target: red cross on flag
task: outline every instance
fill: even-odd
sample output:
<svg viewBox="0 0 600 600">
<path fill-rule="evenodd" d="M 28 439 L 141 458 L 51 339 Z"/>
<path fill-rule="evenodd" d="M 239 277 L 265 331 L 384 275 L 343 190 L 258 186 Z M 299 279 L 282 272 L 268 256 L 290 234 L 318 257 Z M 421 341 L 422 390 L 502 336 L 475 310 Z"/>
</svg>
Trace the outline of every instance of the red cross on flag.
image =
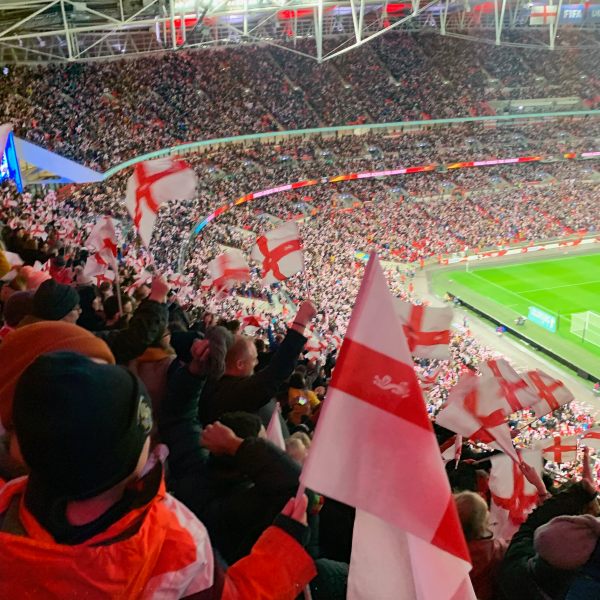
<svg viewBox="0 0 600 600">
<path fill-rule="evenodd" d="M 506 421 L 506 403 L 501 395 L 492 390 L 490 394 L 489 386 L 494 384 L 492 379 L 479 377 L 472 373 L 465 373 L 460 378 L 458 382 L 451 390 L 445 405 L 436 417 L 436 423 L 469 439 L 475 440 L 501 449 L 515 461 L 520 462 L 512 441 L 509 428 Z"/>
<path fill-rule="evenodd" d="M 404 331 L 411 353 L 419 358 L 440 359 L 450 359 L 449 345 L 450 341 L 450 325 L 452 320 L 453 312 L 451 308 L 445 307 L 440 308 L 421 305 L 414 305 L 395 298 L 396 314 L 403 326 Z"/>
<path fill-rule="evenodd" d="M 218 256 L 207 264 L 207 269 L 209 277 L 205 284 L 220 291 L 230 288 L 233 284 L 250 280 L 250 270 L 245 258 L 241 251 L 235 249 L 231 249 L 226 252 Z"/>
<path fill-rule="evenodd" d="M 475 599 L 468 575 L 470 569 L 468 552 L 439 450 L 413 368 L 412 359 L 400 324 L 395 315 L 394 304 L 376 254 L 371 254 L 319 421 L 309 455 L 301 476 L 301 484 L 315 491 L 355 507 L 357 511 L 354 530 L 347 598 L 351 600 L 411 598 L 426 600 Z"/>
<path fill-rule="evenodd" d="M 117 264 L 117 237 L 113 219 L 107 216 L 103 216 L 98 219 L 85 242 L 85 247 L 95 250 L 116 272 Z"/>
<path fill-rule="evenodd" d="M 251 257 L 262 265 L 262 274 L 264 283 L 268 285 L 282 281 L 304 269 L 304 259 L 299 230 L 296 222 L 291 221 L 257 238 L 256 244 L 252 250 Z"/>
<path fill-rule="evenodd" d="M 160 205 L 173 200 L 191 200 L 195 197 L 197 179 L 194 171 L 183 161 L 168 157 L 136 164 L 133 175 L 128 180 L 125 203 L 140 237 L 145 246 L 149 246 Z"/>
<path fill-rule="evenodd" d="M 107 281 L 111 282 L 114 281 L 116 276 L 114 272 L 110 270 L 108 264 L 98 252 L 88 257 L 83 272 L 84 278 L 95 279 L 96 285 L 100 285 L 102 282 Z"/>
<path fill-rule="evenodd" d="M 32 237 L 42 239 L 44 242 L 48 238 L 48 234 L 45 228 L 42 224 L 38 223 L 34 223 L 30 228 L 29 233 Z"/>
<path fill-rule="evenodd" d="M 557 7 L 544 4 L 539 5 L 535 5 L 531 7 L 530 16 L 530 25 L 547 25 L 555 23 L 557 15 Z"/>
<path fill-rule="evenodd" d="M 581 443 L 586 446 L 593 448 L 600 451 L 600 427 L 595 427 L 587 430 L 584 434 L 581 439 Z"/>
<path fill-rule="evenodd" d="M 509 415 L 513 413 L 530 407 L 539 401 L 539 397 L 535 393 L 529 386 L 526 380 L 515 371 L 506 360 L 502 359 L 487 360 L 483 365 L 478 366 L 481 373 L 484 378 L 492 377 L 499 387 L 499 392 L 506 401 L 507 404 L 504 409 L 504 414 Z"/>
<path fill-rule="evenodd" d="M 552 462 L 559 463 L 575 462 L 577 459 L 578 441 L 576 436 L 566 436 L 568 437 L 555 436 L 555 437 L 546 439 L 539 442 L 538 446 L 542 451 L 544 458 Z"/>
<path fill-rule="evenodd" d="M 494 536 L 506 539 L 510 539 L 537 504 L 538 494 L 536 489 L 524 476 L 519 466 L 507 456 L 503 454 L 491 458 L 492 466 L 488 483 L 491 495 L 491 502 L 490 509 L 491 517 L 490 522 L 494 523 Z M 521 459 L 535 469 L 540 475 L 542 471 L 542 459 L 540 450 L 529 449 L 521 451 Z"/>
<path fill-rule="evenodd" d="M 556 410 L 573 400 L 574 396 L 562 381 L 556 379 L 540 370 L 527 371 L 523 376 L 532 390 L 534 390 L 539 400 L 530 407 L 538 418 Z"/>
</svg>

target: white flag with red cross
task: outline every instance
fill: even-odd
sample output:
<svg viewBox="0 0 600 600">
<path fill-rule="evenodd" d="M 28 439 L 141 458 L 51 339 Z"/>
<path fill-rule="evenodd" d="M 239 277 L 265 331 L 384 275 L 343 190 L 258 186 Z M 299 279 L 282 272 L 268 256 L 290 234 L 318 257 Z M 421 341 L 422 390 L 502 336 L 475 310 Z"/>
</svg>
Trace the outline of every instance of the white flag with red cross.
<svg viewBox="0 0 600 600">
<path fill-rule="evenodd" d="M 112 218 L 107 216 L 102 216 L 97 220 L 85 242 L 86 247 L 94 250 L 98 254 L 116 271 L 117 267 L 117 263 L 118 241 L 114 222 Z"/>
<path fill-rule="evenodd" d="M 509 541 L 537 504 L 538 494 L 537 489 L 525 477 L 517 464 L 504 454 L 491 457 L 492 466 L 488 483 L 491 496 L 490 512 L 495 536 Z M 521 451 L 521 459 L 541 474 L 542 470 L 542 458 L 540 450 L 529 449 Z"/>
<path fill-rule="evenodd" d="M 30 237 L 42 239 L 44 242 L 48 238 L 48 234 L 44 226 L 40 223 L 33 223 L 29 230 Z"/>
<path fill-rule="evenodd" d="M 347 598 L 351 600 L 413 598 L 417 600 L 470 600 L 475 598 L 468 575 L 470 568 L 468 552 L 439 450 L 413 368 L 412 358 L 395 312 L 393 301 L 377 258 L 373 253 L 369 261 L 321 414 L 309 455 L 300 478 L 303 485 L 315 491 L 355 507 L 357 512 L 354 530 Z"/>
<path fill-rule="evenodd" d="M 569 463 L 577 461 L 578 443 L 577 436 L 556 436 L 539 441 L 535 446 L 541 450 L 543 455 L 546 460 L 556 463 Z"/>
<path fill-rule="evenodd" d="M 112 282 L 116 279 L 116 273 L 109 269 L 109 263 L 98 253 L 92 254 L 94 255 L 89 256 L 83 270 L 83 277 L 95 279 L 95 282 L 98 286 L 105 281 Z"/>
<path fill-rule="evenodd" d="M 592 427 L 586 431 L 583 435 L 581 439 L 581 444 L 595 449 L 600 451 L 600 427 Z"/>
<path fill-rule="evenodd" d="M 172 158 L 162 158 L 154 160 L 135 164 L 133 175 L 128 180 L 125 203 L 140 237 L 145 246 L 149 246 L 155 222 L 161 205 L 172 200 L 190 200 L 195 198 L 197 179 L 194 171 L 183 161 Z"/>
<path fill-rule="evenodd" d="M 411 304 L 396 298 L 395 302 L 396 314 L 403 326 L 408 345 L 412 354 L 418 358 L 441 359 L 450 359 L 450 329 L 453 313 L 452 309 L 448 307 L 441 308 Z"/>
<path fill-rule="evenodd" d="M 230 288 L 235 283 L 246 282 L 250 280 L 250 270 L 245 258 L 241 251 L 235 249 L 231 249 L 226 252 L 219 255 L 207 264 L 207 271 L 209 276 L 207 284 L 219 291 Z"/>
<path fill-rule="evenodd" d="M 530 407 L 539 401 L 537 394 L 533 391 L 524 378 L 515 371 L 505 359 L 495 359 L 487 361 L 478 367 L 483 377 L 489 377 L 493 378 L 499 387 L 499 392 L 506 401 L 506 405 L 504 409 L 505 415 L 509 415 L 513 413 Z"/>
<path fill-rule="evenodd" d="M 506 419 L 506 401 L 498 392 L 495 382 L 492 378 L 479 377 L 472 373 L 465 373 L 460 378 L 458 382 L 451 390 L 446 403 L 436 418 L 436 423 L 469 439 L 482 442 L 491 446 L 500 448 L 516 462 L 520 462 L 514 447 Z"/>
<path fill-rule="evenodd" d="M 282 281 L 304 269 L 304 255 L 298 226 L 296 222 L 291 221 L 257 238 L 256 243 L 251 252 L 251 258 L 262 264 L 263 282 L 268 285 Z"/>
<path fill-rule="evenodd" d="M 530 407 L 538 418 L 556 410 L 572 401 L 574 396 L 562 381 L 558 380 L 538 369 L 533 371 L 526 372 L 523 376 L 524 379 L 537 396 L 537 402 Z"/>
</svg>

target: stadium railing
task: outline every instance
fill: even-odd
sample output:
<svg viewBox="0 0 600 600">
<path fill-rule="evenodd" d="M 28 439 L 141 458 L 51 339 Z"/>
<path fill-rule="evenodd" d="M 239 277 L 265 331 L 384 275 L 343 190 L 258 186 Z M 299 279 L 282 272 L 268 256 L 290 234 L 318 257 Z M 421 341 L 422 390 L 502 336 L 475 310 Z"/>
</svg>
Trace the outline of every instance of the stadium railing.
<svg viewBox="0 0 600 600">
<path fill-rule="evenodd" d="M 354 135 L 359 136 L 374 132 L 413 131 L 439 126 L 448 126 L 472 123 L 488 123 L 492 125 L 499 122 L 512 122 L 527 121 L 532 122 L 553 120 L 559 118 L 573 118 L 600 117 L 600 110 L 590 110 L 586 111 L 565 111 L 550 113 L 539 113 L 512 115 L 500 115 L 399 122 L 381 123 L 279 131 L 220 138 L 216 138 L 183 144 L 155 151 L 127 160 L 107 170 L 103 175 L 105 180 L 122 170 L 141 162 L 167 156 L 201 152 L 227 145 L 282 142 L 295 137 L 307 137 L 318 136 L 335 138 L 348 135 Z"/>
</svg>

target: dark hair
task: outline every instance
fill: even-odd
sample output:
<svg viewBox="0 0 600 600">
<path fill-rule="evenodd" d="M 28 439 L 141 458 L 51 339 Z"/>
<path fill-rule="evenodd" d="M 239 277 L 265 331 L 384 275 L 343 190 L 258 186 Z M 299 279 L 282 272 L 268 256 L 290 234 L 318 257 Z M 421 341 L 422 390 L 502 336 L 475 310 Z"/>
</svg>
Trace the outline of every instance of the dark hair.
<svg viewBox="0 0 600 600">
<path fill-rule="evenodd" d="M 264 340 L 260 339 L 261 338 L 256 338 L 254 341 L 256 348 L 259 353 L 265 352 L 266 346 Z"/>
<path fill-rule="evenodd" d="M 224 414 L 218 419 L 222 424 L 232 429 L 237 436 L 243 439 L 253 437 L 257 437 L 260 431 L 262 425 L 262 421 L 258 415 L 241 411 L 237 411 Z"/>
<path fill-rule="evenodd" d="M 290 387 L 300 389 L 306 389 L 306 384 L 305 379 L 301 373 L 295 372 L 290 376 L 289 383 Z"/>
<path fill-rule="evenodd" d="M 112 319 L 116 316 L 119 311 L 119 307 L 118 300 L 116 296 L 112 295 L 105 299 L 103 303 L 103 307 L 106 319 L 108 320 Z"/>
</svg>

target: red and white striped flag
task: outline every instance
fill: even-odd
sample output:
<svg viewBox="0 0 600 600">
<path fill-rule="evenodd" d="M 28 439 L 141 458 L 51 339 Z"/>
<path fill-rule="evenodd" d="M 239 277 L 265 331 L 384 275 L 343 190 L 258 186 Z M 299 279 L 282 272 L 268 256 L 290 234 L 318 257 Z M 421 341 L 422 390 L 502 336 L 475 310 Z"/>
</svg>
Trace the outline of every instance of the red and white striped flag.
<svg viewBox="0 0 600 600">
<path fill-rule="evenodd" d="M 506 455 L 501 454 L 491 458 L 492 466 L 488 483 L 490 488 L 491 498 L 490 512 L 495 536 L 505 539 L 510 539 L 526 519 L 527 515 L 534 509 L 537 503 L 538 495 L 536 488 L 525 478 L 519 466 Z M 528 449 L 521 452 L 521 459 L 535 469 L 540 475 L 542 471 L 542 459 L 540 450 Z"/>
<path fill-rule="evenodd" d="M 562 381 L 556 379 L 540 370 L 536 370 L 527 372 L 522 376 L 537 396 L 538 401 L 530 407 L 535 413 L 538 418 L 556 410 L 573 400 L 574 396 Z"/>
<path fill-rule="evenodd" d="M 113 219 L 107 216 L 103 216 L 98 219 L 85 242 L 85 246 L 94 250 L 116 271 L 117 267 L 117 236 Z"/>
<path fill-rule="evenodd" d="M 377 257 L 373 253 L 369 261 L 319 421 L 309 455 L 300 478 L 304 486 L 357 508 L 347 599 L 351 600 L 413 598 L 420 600 L 463 600 L 475 598 L 468 575 L 470 568 L 468 552 L 438 447 L 413 368 L 411 356 Z"/>
<path fill-rule="evenodd" d="M 539 397 L 533 391 L 526 380 L 514 370 L 506 360 L 502 359 L 486 360 L 486 362 L 478 367 L 484 378 L 490 377 L 493 378 L 499 387 L 499 393 L 506 400 L 507 404 L 504 408 L 504 414 L 509 415 L 513 413 L 530 407 L 539 401 Z"/>
<path fill-rule="evenodd" d="M 576 436 L 569 436 L 565 437 L 555 436 L 554 437 L 545 439 L 539 442 L 537 446 L 542 452 L 545 459 L 552 462 L 557 463 L 575 462 L 577 459 L 578 441 Z"/>
<path fill-rule="evenodd" d="M 581 443 L 586 446 L 593 448 L 600 451 L 600 427 L 594 427 L 587 430 L 583 435 L 581 439 Z"/>
<path fill-rule="evenodd" d="M 268 440 L 279 448 L 284 451 L 286 450 L 285 442 L 282 430 L 280 418 L 280 408 L 278 402 L 273 412 L 266 430 L 266 436 Z"/>
<path fill-rule="evenodd" d="M 220 291 L 230 288 L 234 283 L 250 281 L 250 270 L 245 258 L 241 251 L 235 249 L 231 249 L 226 252 L 219 255 L 207 264 L 207 269 L 209 276 L 207 284 L 215 288 Z"/>
<path fill-rule="evenodd" d="M 396 314 L 402 324 L 411 353 L 419 358 L 440 359 L 450 359 L 449 345 L 450 341 L 450 329 L 453 313 L 452 309 L 448 307 L 439 308 L 412 304 L 396 298 L 395 302 Z"/>
<path fill-rule="evenodd" d="M 171 158 L 161 158 L 136 164 L 133 175 L 128 180 L 125 203 L 140 237 L 145 246 L 149 246 L 160 205 L 173 200 L 190 200 L 195 198 L 197 179 L 194 171 L 183 161 Z"/>
<path fill-rule="evenodd" d="M 251 258 L 261 263 L 263 280 L 265 284 L 272 284 L 286 279 L 304 269 L 304 256 L 297 222 L 291 221 L 257 238 L 256 244 L 253 248 Z"/>
<path fill-rule="evenodd" d="M 458 382 L 451 390 L 445 405 L 436 417 L 437 424 L 445 427 L 469 439 L 480 441 L 493 447 L 499 447 L 516 462 L 520 462 L 514 447 L 506 419 L 506 402 L 501 395 L 492 389 L 495 384 L 492 378 L 479 377 L 471 373 L 465 373 L 460 378 Z"/>
</svg>

